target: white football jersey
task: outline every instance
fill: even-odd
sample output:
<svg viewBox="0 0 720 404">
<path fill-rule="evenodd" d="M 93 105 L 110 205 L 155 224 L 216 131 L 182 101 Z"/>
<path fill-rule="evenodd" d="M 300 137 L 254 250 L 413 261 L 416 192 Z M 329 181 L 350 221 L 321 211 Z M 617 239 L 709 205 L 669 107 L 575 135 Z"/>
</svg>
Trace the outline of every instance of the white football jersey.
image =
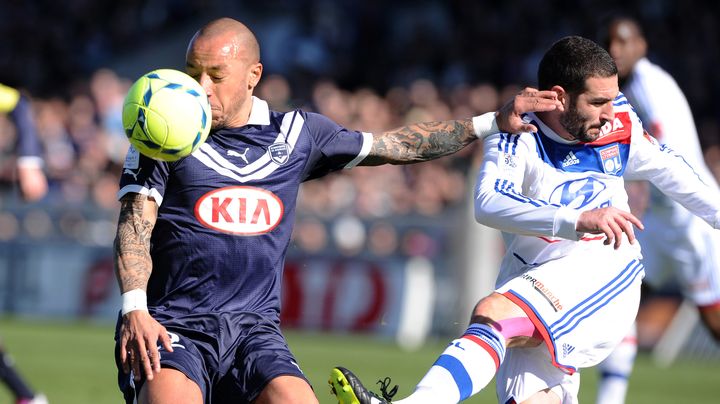
<svg viewBox="0 0 720 404">
<path fill-rule="evenodd" d="M 475 211 L 478 222 L 502 230 L 507 250 L 502 262 L 495 291 L 507 297 L 525 312 L 542 337 L 558 372 L 571 374 L 581 367 L 593 366 L 603 360 L 622 339 L 634 321 L 640 298 L 640 286 L 644 272 L 638 243 L 630 244 L 626 237 L 618 250 L 603 244 L 604 235 L 582 234 L 575 230 L 577 219 L 583 211 L 610 206 L 629 211 L 628 200 L 623 178 L 648 180 L 715 228 L 720 227 L 720 193 L 716 188 L 707 186 L 681 158 L 644 131 L 641 122 L 624 96 L 620 94 L 613 102 L 615 117 L 603 127 L 600 137 L 592 143 L 565 140 L 532 114 L 526 115 L 539 130 L 535 133 L 493 135 L 484 140 L 484 156 L 476 188 Z M 552 374 L 542 376 L 548 387 L 553 386 Z"/>
<path fill-rule="evenodd" d="M 506 243 L 507 251 L 503 266 L 507 260 L 521 260 L 529 265 L 539 264 L 567 255 L 581 243 L 601 243 L 604 236 L 581 234 L 575 231 L 576 222 L 581 212 L 610 205 L 629 212 L 624 179 L 647 180 L 715 228 L 720 225 L 720 194 L 716 188 L 706 185 L 681 157 L 644 132 L 641 122 L 622 93 L 614 100 L 615 118 L 603 127 L 601 136 L 591 144 L 562 139 L 533 114 L 527 116 L 540 131 L 521 135 L 499 134 L 487 138 L 484 143 L 484 159 L 479 173 L 475 202 L 476 219 L 481 223 L 501 230 Z M 630 248 L 629 243 L 623 243 L 624 248 Z"/>
<path fill-rule="evenodd" d="M 649 206 L 642 219 L 647 230 L 637 235 L 643 247 L 647 275 L 646 282 L 656 288 L 663 287 L 670 279 L 678 284 L 684 295 L 699 306 L 712 305 L 720 303 L 720 235 L 678 203 L 670 199 L 655 187 L 651 187 Z M 654 137 L 682 156 L 687 164 L 711 187 L 717 187 L 717 183 L 705 163 L 693 118 L 687 100 L 673 78 L 660 67 L 643 58 L 636 63 L 622 90 L 635 108 L 644 125 Z"/>
<path fill-rule="evenodd" d="M 647 131 L 661 143 L 665 144 L 684 157 L 686 161 L 698 174 L 704 181 L 713 186 L 717 184 L 705 163 L 692 113 L 685 97 L 675 80 L 663 69 L 646 58 L 642 58 L 636 63 L 621 90 L 633 106 Z M 654 207 L 659 203 L 676 209 L 681 207 L 673 203 L 661 193 L 654 188 L 651 201 Z M 683 215 L 677 224 L 681 224 L 686 219 L 687 215 Z"/>
</svg>

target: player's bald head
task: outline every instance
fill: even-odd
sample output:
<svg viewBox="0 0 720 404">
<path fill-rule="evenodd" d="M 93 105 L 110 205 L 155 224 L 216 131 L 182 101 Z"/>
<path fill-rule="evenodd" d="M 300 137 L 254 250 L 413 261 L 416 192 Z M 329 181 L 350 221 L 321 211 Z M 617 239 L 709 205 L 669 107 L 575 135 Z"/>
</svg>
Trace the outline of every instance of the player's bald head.
<svg viewBox="0 0 720 404">
<path fill-rule="evenodd" d="M 230 56 L 237 57 L 243 53 L 249 60 L 246 61 L 250 63 L 257 63 L 260 59 L 260 53 L 258 41 L 252 31 L 246 25 L 234 19 L 225 17 L 211 21 L 195 33 L 189 44 L 188 52 L 197 41 L 218 40 L 225 43 Z"/>
</svg>

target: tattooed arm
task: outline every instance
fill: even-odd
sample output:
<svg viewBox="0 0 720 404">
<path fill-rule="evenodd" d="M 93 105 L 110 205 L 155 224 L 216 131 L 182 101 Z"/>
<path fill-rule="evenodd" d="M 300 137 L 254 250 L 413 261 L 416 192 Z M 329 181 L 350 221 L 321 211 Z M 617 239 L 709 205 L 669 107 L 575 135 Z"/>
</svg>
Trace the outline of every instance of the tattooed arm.
<svg viewBox="0 0 720 404">
<path fill-rule="evenodd" d="M 554 91 L 541 91 L 531 88 L 525 88 L 503 106 L 495 113 L 490 113 L 469 119 L 430 122 L 414 124 L 378 134 L 374 134 L 372 146 L 367 156 L 359 165 L 406 164 L 426 161 L 454 153 L 476 140 L 491 134 L 501 132 L 512 133 L 533 132 L 538 130 L 532 125 L 523 121 L 522 115 L 528 112 L 550 111 L 562 107 Z"/>
<path fill-rule="evenodd" d="M 157 218 L 157 204 L 144 195 L 130 192 L 121 199 L 121 208 L 116 237 L 114 243 L 114 254 L 116 274 L 121 293 L 125 293 L 135 289 L 145 290 L 152 270 L 152 263 L 150 255 L 150 237 Z"/>
<path fill-rule="evenodd" d="M 116 275 L 123 298 L 123 313 L 119 344 L 119 354 L 123 369 L 128 374 L 132 368 L 135 379 L 139 379 L 144 372 L 147 380 L 152 380 L 155 374 L 160 372 L 160 358 L 157 345 L 160 341 L 166 350 L 172 351 L 171 342 L 165 328 L 152 317 L 147 310 L 146 291 L 148 282 L 152 269 L 152 262 L 150 254 L 150 239 L 157 217 L 158 205 L 146 196 L 130 192 L 121 199 L 121 207 L 114 247 L 114 255 Z"/>
<path fill-rule="evenodd" d="M 456 152 L 477 139 L 474 133 L 471 119 L 465 119 L 414 124 L 379 134 L 374 134 L 372 147 L 368 155 L 360 164 L 367 166 L 385 164 L 406 164 L 430 160 Z"/>
</svg>

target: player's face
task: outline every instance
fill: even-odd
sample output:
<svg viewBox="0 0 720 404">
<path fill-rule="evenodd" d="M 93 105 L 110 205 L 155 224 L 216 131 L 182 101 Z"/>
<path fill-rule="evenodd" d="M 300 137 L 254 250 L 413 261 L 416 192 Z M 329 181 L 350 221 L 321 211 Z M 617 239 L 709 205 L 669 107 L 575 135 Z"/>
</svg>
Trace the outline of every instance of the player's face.
<svg viewBox="0 0 720 404">
<path fill-rule="evenodd" d="M 577 140 L 584 142 L 592 142 L 600 136 L 602 126 L 614 118 L 614 112 L 612 103 L 619 92 L 617 75 L 605 78 L 593 77 L 586 79 L 585 91 L 575 96 L 571 96 L 565 111 L 560 118 L 560 124 Z"/>
<path fill-rule="evenodd" d="M 208 96 L 212 111 L 212 129 L 242 126 L 246 124 L 252 104 L 251 96 L 253 88 L 258 84 L 262 70 L 262 66 L 257 60 L 251 61 L 247 47 L 234 35 L 227 34 L 208 37 L 196 37 L 190 44 L 186 57 L 186 71 L 202 85 Z"/>
<path fill-rule="evenodd" d="M 608 43 L 607 45 L 608 51 L 615 61 L 620 78 L 626 78 L 631 72 L 636 62 L 641 58 L 645 56 L 646 46 L 636 27 L 626 22 L 615 22 L 610 26 L 608 34 Z"/>
</svg>

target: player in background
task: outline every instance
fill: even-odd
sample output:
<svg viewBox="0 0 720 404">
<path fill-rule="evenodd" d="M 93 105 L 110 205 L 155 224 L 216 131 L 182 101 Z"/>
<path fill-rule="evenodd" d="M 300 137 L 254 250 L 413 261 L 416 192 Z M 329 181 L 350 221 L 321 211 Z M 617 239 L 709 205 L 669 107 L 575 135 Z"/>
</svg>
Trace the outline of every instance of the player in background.
<svg viewBox="0 0 720 404">
<path fill-rule="evenodd" d="M 22 197 L 28 201 L 34 201 L 43 197 L 47 191 L 47 181 L 42 169 L 43 163 L 41 156 L 41 149 L 35 128 L 29 100 L 16 89 L 0 84 L 0 113 L 8 114 L 16 129 L 17 137 L 16 143 L 17 179 Z M 44 395 L 35 393 L 18 373 L 14 366 L 14 361 L 7 352 L 0 340 L 0 378 L 12 392 L 17 404 L 46 404 L 47 400 Z"/>
<path fill-rule="evenodd" d="M 642 218 L 647 230 L 638 235 L 643 251 L 643 261 L 646 268 L 645 284 L 651 288 L 661 286 L 670 277 L 674 277 L 683 295 L 697 306 L 703 323 L 716 340 L 720 342 L 720 235 L 681 205 L 651 186 L 647 197 L 647 183 L 629 183 L 632 199 L 634 194 L 640 202 L 633 201 L 644 213 Z M 701 179 L 710 186 L 717 187 L 717 183 L 705 163 L 693 117 L 687 101 L 675 80 L 664 70 L 646 58 L 648 45 L 638 22 L 628 17 L 620 17 L 611 21 L 607 27 L 607 49 L 617 64 L 621 89 L 631 103 L 650 134 L 683 157 Z M 601 374 L 597 400 L 599 404 L 620 404 L 624 402 L 629 378 L 637 351 L 635 329 L 600 366 Z"/>
<path fill-rule="evenodd" d="M 630 213 L 623 178 L 649 180 L 717 228 L 720 224 L 720 193 L 697 178 L 690 167 L 646 133 L 625 97 L 619 91 L 616 65 L 608 53 L 595 42 L 577 36 L 560 39 L 544 54 L 538 69 L 539 89 L 556 91 L 565 109 L 526 115 L 539 131 L 520 135 L 498 134 L 484 139 L 484 154 L 475 194 L 475 218 L 483 224 L 502 230 L 507 250 L 498 275 L 495 292 L 479 301 L 474 310 L 467 331 L 447 347 L 409 397 L 396 403 L 458 403 L 483 389 L 495 375 L 499 403 L 576 403 L 579 384 L 577 369 L 596 365 L 607 356 L 632 326 L 639 303 L 643 268 L 639 246 L 635 241 L 633 226 L 643 227 L 639 220 Z M 390 394 L 373 395 L 345 368 L 334 368 L 329 381 L 341 404 L 389 402 Z"/>
<path fill-rule="evenodd" d="M 119 194 L 121 209 L 115 243 L 116 274 L 122 292 L 123 306 L 116 332 L 116 359 L 119 385 L 128 403 L 318 403 L 315 395 L 289 349 L 279 328 L 281 281 L 285 254 L 293 227 L 296 198 L 300 183 L 335 170 L 361 165 L 404 164 L 434 159 L 458 151 L 481 136 L 502 130 L 516 132 L 535 128 L 522 121 L 520 114 L 529 110 L 550 110 L 561 107 L 553 92 L 524 91 L 497 114 L 491 113 L 470 119 L 415 124 L 383 133 L 366 133 L 345 129 L 322 115 L 296 110 L 285 113 L 269 110 L 267 103 L 252 94 L 263 72 L 257 39 L 244 24 L 229 18 L 220 18 L 199 29 L 188 45 L 185 70 L 205 88 L 212 108 L 212 130 L 206 142 L 190 156 L 173 163 L 150 160 L 131 148 L 125 161 Z"/>
<path fill-rule="evenodd" d="M 8 114 L 16 129 L 16 145 L 17 179 L 21 194 L 24 200 L 31 202 L 41 198 L 47 193 L 47 181 L 43 171 L 42 149 L 35 128 L 29 100 L 17 90 L 0 83 L 0 113 Z"/>
</svg>

